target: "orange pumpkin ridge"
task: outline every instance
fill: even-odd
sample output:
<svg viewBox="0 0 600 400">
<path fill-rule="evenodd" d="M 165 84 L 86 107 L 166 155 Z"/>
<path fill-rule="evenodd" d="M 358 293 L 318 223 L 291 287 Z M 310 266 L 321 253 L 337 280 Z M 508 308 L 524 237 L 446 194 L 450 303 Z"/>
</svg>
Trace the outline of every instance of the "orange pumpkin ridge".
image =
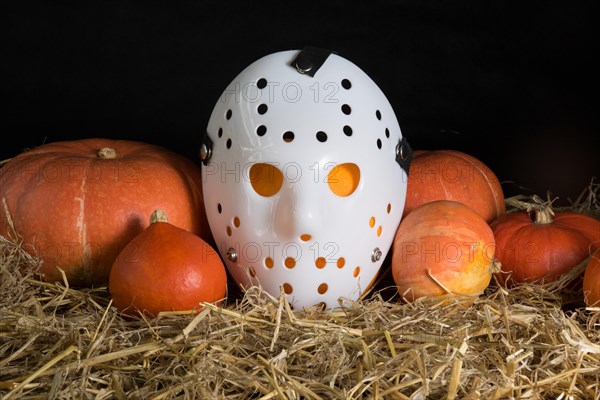
<svg viewBox="0 0 600 400">
<path fill-rule="evenodd" d="M 195 233 L 212 242 L 202 200 L 200 168 L 190 160 L 159 146 L 132 141 L 95 138 L 46 144 L 15 156 L 2 169 L 2 184 L 0 188 L 0 198 L 5 200 L 17 234 L 21 237 L 26 251 L 41 258 L 40 276 L 47 281 L 63 281 L 57 267 L 63 268 L 71 286 L 103 285 L 107 282 L 111 265 L 119 252 L 134 236 L 143 230 L 152 211 L 160 206 L 169 212 L 173 224 Z M 0 235 L 13 236 L 4 211 L 0 215 Z"/>
<path fill-rule="evenodd" d="M 584 273 L 583 284 L 583 289 L 584 299 L 588 307 L 600 307 L 600 249 L 592 255 Z"/>
<path fill-rule="evenodd" d="M 484 163 L 472 156 L 455 150 L 445 150 L 425 151 L 421 150 L 415 152 L 411 165 L 411 170 L 408 178 L 407 193 L 404 215 L 406 215 L 418 206 L 431 201 L 440 200 L 450 200 L 462 203 L 472 208 L 488 222 L 505 213 L 504 195 L 500 183 L 495 175 Z M 455 172 L 456 176 L 448 176 L 449 171 Z"/>
<path fill-rule="evenodd" d="M 470 164 L 486 177 L 486 182 L 494 199 L 496 200 L 494 204 L 497 217 L 498 216 L 504 214 L 505 210 L 504 195 L 496 176 L 492 173 L 490 169 L 478 160 L 477 160 L 472 157 L 467 157 L 462 153 L 457 151 L 447 150 L 447 153 L 461 159 Z"/>
</svg>

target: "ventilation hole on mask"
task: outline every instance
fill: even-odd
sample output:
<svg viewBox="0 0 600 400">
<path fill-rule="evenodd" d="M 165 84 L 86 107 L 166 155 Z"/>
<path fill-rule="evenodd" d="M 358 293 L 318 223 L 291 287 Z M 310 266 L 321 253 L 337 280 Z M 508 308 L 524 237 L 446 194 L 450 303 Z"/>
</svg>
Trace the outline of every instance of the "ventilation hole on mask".
<svg viewBox="0 0 600 400">
<path fill-rule="evenodd" d="M 264 262 L 265 267 L 271 269 L 273 268 L 274 264 L 273 259 L 269 257 L 267 257 Z"/>
<path fill-rule="evenodd" d="M 284 283 L 283 285 L 283 289 L 286 294 L 289 295 L 293 293 L 293 289 L 292 285 L 288 283 Z"/>
<path fill-rule="evenodd" d="M 294 133 L 292 131 L 288 131 L 284 133 L 282 137 L 284 141 L 284 142 L 289 143 L 293 141 L 295 137 Z"/>
<path fill-rule="evenodd" d="M 360 272 L 360 267 L 358 266 L 356 267 L 355 267 L 353 271 L 353 275 L 355 278 L 359 276 Z"/>
<path fill-rule="evenodd" d="M 342 112 L 346 115 L 349 115 L 351 112 L 351 107 L 347 104 L 343 104 L 341 107 Z"/>
<path fill-rule="evenodd" d="M 326 259 L 323 257 L 318 257 L 315 261 L 315 266 L 320 269 L 324 268 L 326 265 Z"/>
<path fill-rule="evenodd" d="M 381 236 L 382 232 L 382 226 L 379 226 L 377 229 L 377 235 L 378 237 Z"/>
<path fill-rule="evenodd" d="M 267 85 L 267 80 L 265 78 L 261 78 L 257 81 L 257 85 L 258 89 L 264 89 Z"/>
<path fill-rule="evenodd" d="M 372 229 L 373 228 L 376 222 L 376 221 L 375 217 L 372 216 L 369 221 L 369 225 Z"/>
<path fill-rule="evenodd" d="M 267 111 L 268 110 L 268 106 L 267 105 L 263 103 L 258 106 L 257 111 L 260 115 L 264 115 Z"/>
<path fill-rule="evenodd" d="M 387 213 L 389 214 L 391 211 L 392 207 L 390 203 L 388 203 L 387 206 Z"/>
<path fill-rule="evenodd" d="M 256 272 L 253 266 L 250 266 L 249 269 L 249 275 L 254 278 L 255 276 L 256 278 Z"/>
<path fill-rule="evenodd" d="M 233 223 L 236 228 L 239 228 L 240 224 L 240 219 L 236 216 L 235 218 L 234 216 Z"/>
<path fill-rule="evenodd" d="M 377 139 L 377 145 L 378 149 L 381 149 L 382 147 L 382 143 L 381 139 Z"/>
<path fill-rule="evenodd" d="M 353 133 L 353 131 L 351 127 L 347 125 L 345 127 L 344 125 L 343 131 L 346 136 L 351 136 Z"/>
<path fill-rule="evenodd" d="M 249 180 L 255 192 L 264 197 L 270 197 L 278 193 L 283 183 L 283 174 L 278 168 L 270 164 L 264 163 L 257 163 L 252 165 L 249 171 Z"/>
<path fill-rule="evenodd" d="M 321 283 L 318 287 L 318 289 L 317 290 L 320 295 L 322 295 L 326 293 L 328 289 L 328 284 L 326 283 Z"/>
<path fill-rule="evenodd" d="M 380 111 L 378 110 L 376 110 L 376 118 L 379 120 L 381 120 L 382 116 Z"/>
<path fill-rule="evenodd" d="M 337 261 L 337 267 L 341 269 L 342 268 L 345 266 L 345 259 L 342 257 L 340 257 Z"/>
<path fill-rule="evenodd" d="M 267 130 L 267 129 L 265 125 L 261 125 L 257 127 L 256 131 L 257 135 L 262 137 L 263 136 L 266 134 Z"/>
<path fill-rule="evenodd" d="M 217 210 L 220 215 L 222 212 L 222 206 L 219 202 L 217 205 Z"/>
<path fill-rule="evenodd" d="M 333 193 L 339 196 L 344 197 L 351 195 L 356 189 L 360 180 L 360 169 L 355 163 L 345 163 L 344 164 L 336 165 L 329 173 L 327 179 L 328 186 Z"/>
<path fill-rule="evenodd" d="M 227 226 L 226 228 L 226 232 L 229 237 L 233 236 L 232 235 L 232 230 L 230 226 Z"/>
<path fill-rule="evenodd" d="M 350 89 L 352 85 L 350 81 L 351 80 L 345 79 L 344 78 L 341 82 L 342 87 L 347 90 L 349 90 Z"/>
<path fill-rule="evenodd" d="M 223 134 L 223 129 L 221 128 L 219 128 L 218 133 L 218 137 L 221 138 Z"/>
<path fill-rule="evenodd" d="M 390 136 L 390 132 L 388 128 L 385 129 L 385 134 L 386 138 L 389 138 Z"/>
<path fill-rule="evenodd" d="M 322 131 L 318 131 L 316 134 L 316 137 L 319 142 L 323 142 L 327 141 L 327 135 L 326 133 Z"/>
<path fill-rule="evenodd" d="M 294 258 L 288 257 L 284 260 L 284 263 L 285 267 L 289 269 L 293 269 L 296 265 L 296 261 Z"/>
<path fill-rule="evenodd" d="M 225 116 L 227 120 L 230 120 L 232 116 L 232 110 L 230 109 L 228 109 L 226 113 L 226 116 Z"/>
<path fill-rule="evenodd" d="M 310 240 L 313 237 L 309 234 L 302 234 L 300 237 L 301 240 L 305 242 Z"/>
<path fill-rule="evenodd" d="M 232 145 L 232 141 L 229 137 L 229 139 L 227 139 L 226 144 L 226 148 L 229 149 L 230 149 Z"/>
</svg>

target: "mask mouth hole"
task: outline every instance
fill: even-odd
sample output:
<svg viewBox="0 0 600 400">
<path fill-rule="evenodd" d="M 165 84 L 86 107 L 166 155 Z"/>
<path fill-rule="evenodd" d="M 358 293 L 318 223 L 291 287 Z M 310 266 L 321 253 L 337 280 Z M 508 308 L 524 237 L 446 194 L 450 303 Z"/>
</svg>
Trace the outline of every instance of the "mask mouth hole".
<svg viewBox="0 0 600 400">
<path fill-rule="evenodd" d="M 283 289 L 286 294 L 289 295 L 293 293 L 293 289 L 292 285 L 288 283 L 284 283 L 283 285 Z"/>
<path fill-rule="evenodd" d="M 331 191 L 335 194 L 341 197 L 346 197 L 352 194 L 356 189 L 360 181 L 360 169 L 355 163 L 345 163 L 334 166 L 329 173 L 327 178 L 327 182 Z"/>
<path fill-rule="evenodd" d="M 300 237 L 300 239 L 301 241 L 306 242 L 310 240 L 311 240 L 312 236 L 309 234 L 302 234 Z"/>
<path fill-rule="evenodd" d="M 321 283 L 318 287 L 317 292 L 321 295 L 325 294 L 328 290 L 328 284 L 326 283 Z"/>
<path fill-rule="evenodd" d="M 293 269 L 296 265 L 296 261 L 294 258 L 288 257 L 284 260 L 284 263 L 285 267 L 289 269 Z"/>
<path fill-rule="evenodd" d="M 326 259 L 323 257 L 318 257 L 315 261 L 315 266 L 319 269 L 321 269 L 325 267 L 326 265 Z"/>
<path fill-rule="evenodd" d="M 271 257 L 267 257 L 264 261 L 264 264 L 266 268 L 271 269 L 274 267 L 274 262 L 272 258 Z"/>
<path fill-rule="evenodd" d="M 258 194 L 264 197 L 270 197 L 278 193 L 281 188 L 283 181 L 283 174 L 278 168 L 270 164 L 264 163 L 254 163 L 249 171 L 249 179 L 254 190 Z"/>
</svg>

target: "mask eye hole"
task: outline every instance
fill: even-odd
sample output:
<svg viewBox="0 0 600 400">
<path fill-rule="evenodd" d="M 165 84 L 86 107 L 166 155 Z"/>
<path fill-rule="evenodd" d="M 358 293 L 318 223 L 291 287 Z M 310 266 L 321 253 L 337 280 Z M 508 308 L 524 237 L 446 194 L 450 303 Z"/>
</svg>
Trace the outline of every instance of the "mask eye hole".
<svg viewBox="0 0 600 400">
<path fill-rule="evenodd" d="M 355 163 L 345 163 L 344 164 L 340 164 L 331 169 L 327 178 L 327 182 L 331 191 L 338 196 L 345 197 L 351 195 L 356 189 L 360 180 L 360 169 Z"/>
<path fill-rule="evenodd" d="M 278 168 L 270 164 L 264 163 L 257 163 L 252 165 L 249 171 L 249 178 L 252 186 L 255 192 L 264 197 L 270 197 L 279 192 L 283 182 L 283 174 Z"/>
</svg>

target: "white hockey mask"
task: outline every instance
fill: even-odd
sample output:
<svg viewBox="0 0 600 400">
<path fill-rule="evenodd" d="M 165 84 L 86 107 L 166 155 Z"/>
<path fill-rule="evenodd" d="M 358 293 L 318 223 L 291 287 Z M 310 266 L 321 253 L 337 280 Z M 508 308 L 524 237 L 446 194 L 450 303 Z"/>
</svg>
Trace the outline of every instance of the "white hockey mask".
<svg viewBox="0 0 600 400">
<path fill-rule="evenodd" d="M 331 308 L 340 307 L 344 298 L 355 300 L 364 295 L 374 281 L 391 245 L 403 212 L 411 152 L 410 147 L 403 137 L 392 107 L 380 89 L 362 70 L 344 58 L 321 49 L 308 47 L 301 51 L 284 51 L 265 56 L 244 69 L 225 90 L 214 107 L 201 148 L 204 199 L 210 227 L 219 250 L 231 275 L 242 288 L 258 285 L 277 298 L 283 290 L 292 305 L 297 308 L 319 304 Z"/>
</svg>

